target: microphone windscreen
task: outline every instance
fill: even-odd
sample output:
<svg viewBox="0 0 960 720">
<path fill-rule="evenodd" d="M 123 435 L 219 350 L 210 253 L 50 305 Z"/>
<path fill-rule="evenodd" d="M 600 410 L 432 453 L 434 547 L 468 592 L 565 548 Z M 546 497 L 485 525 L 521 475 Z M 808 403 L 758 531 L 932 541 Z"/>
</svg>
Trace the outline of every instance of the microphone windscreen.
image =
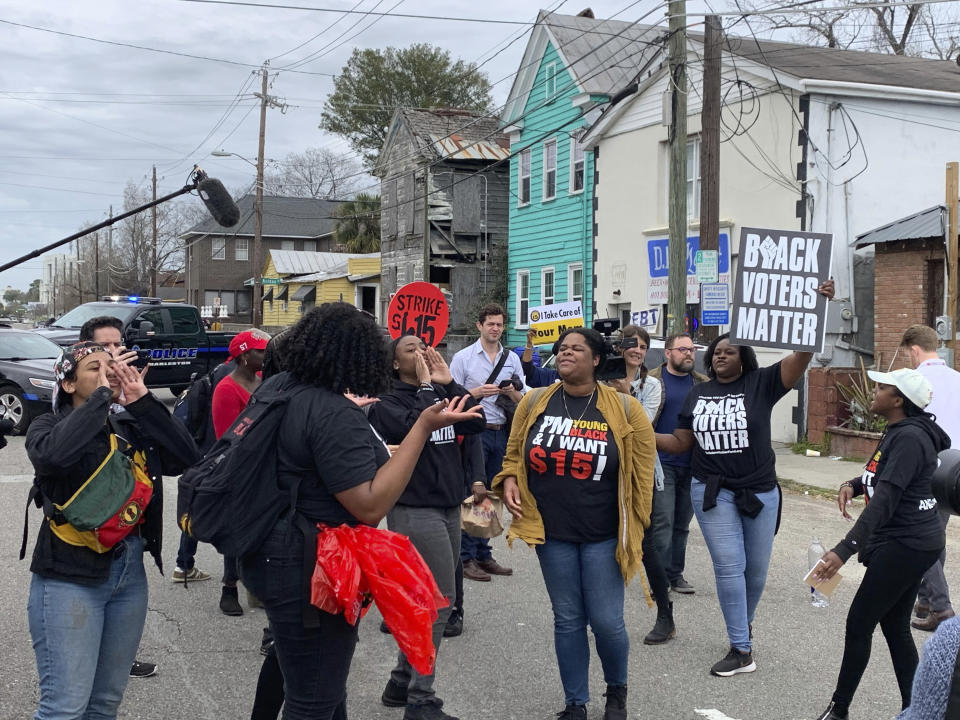
<svg viewBox="0 0 960 720">
<path fill-rule="evenodd" d="M 209 177 L 202 180 L 198 185 L 198 193 L 212 216 L 221 226 L 232 227 L 238 223 L 240 215 L 239 209 L 222 183 L 218 180 Z"/>
</svg>

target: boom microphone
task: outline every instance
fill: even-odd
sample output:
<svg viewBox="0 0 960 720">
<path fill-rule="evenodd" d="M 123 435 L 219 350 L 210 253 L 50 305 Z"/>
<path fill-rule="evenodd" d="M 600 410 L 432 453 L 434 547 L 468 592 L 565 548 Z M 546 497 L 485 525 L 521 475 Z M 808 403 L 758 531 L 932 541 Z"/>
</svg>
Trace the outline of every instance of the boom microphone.
<svg viewBox="0 0 960 720">
<path fill-rule="evenodd" d="M 233 227 L 238 223 L 240 215 L 239 209 L 222 183 L 218 180 L 204 176 L 197 185 L 198 193 L 211 215 L 223 227 Z"/>
</svg>

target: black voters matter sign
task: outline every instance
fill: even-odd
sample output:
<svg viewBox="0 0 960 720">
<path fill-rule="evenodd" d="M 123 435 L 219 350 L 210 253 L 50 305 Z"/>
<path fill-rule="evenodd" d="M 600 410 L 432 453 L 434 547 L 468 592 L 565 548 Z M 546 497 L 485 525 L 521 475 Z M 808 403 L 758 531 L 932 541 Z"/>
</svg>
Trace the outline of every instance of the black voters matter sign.
<svg viewBox="0 0 960 720">
<path fill-rule="evenodd" d="M 812 352 L 821 352 L 828 300 L 817 292 L 818 286 L 829 278 L 832 253 L 832 235 L 797 231 L 743 228 L 741 232 L 736 290 L 734 297 L 731 327 L 731 342 L 738 344 Z"/>
</svg>

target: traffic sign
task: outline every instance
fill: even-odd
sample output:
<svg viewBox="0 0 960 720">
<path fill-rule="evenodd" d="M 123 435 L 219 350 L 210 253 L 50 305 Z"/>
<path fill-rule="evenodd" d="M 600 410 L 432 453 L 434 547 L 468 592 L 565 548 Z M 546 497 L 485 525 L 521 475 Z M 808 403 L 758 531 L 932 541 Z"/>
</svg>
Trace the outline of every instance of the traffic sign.
<svg viewBox="0 0 960 720">
<path fill-rule="evenodd" d="M 729 285 L 725 283 L 702 283 L 701 288 L 701 324 L 707 326 L 715 326 L 726 325 L 730 323 L 729 296 Z"/>
<path fill-rule="evenodd" d="M 695 258 L 695 271 L 696 281 L 701 284 L 708 283 L 717 283 L 719 279 L 719 252 L 716 250 L 697 250 Z"/>
</svg>

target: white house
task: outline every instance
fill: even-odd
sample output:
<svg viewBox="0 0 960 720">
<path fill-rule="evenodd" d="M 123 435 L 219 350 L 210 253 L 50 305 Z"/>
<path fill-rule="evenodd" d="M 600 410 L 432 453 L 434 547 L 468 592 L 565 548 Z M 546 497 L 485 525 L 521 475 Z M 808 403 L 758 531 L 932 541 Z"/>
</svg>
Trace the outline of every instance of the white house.
<svg viewBox="0 0 960 720">
<path fill-rule="evenodd" d="M 944 201 L 944 163 L 960 156 L 960 67 L 947 62 L 730 37 L 724 48 L 721 92 L 723 99 L 720 157 L 720 273 L 733 278 L 740 230 L 743 226 L 830 232 L 835 237 L 832 270 L 840 303 L 833 303 L 824 354 L 816 358 L 821 364 L 855 365 L 858 346 L 872 348 L 872 307 L 856 307 L 853 278 L 855 237 L 877 225 Z M 598 313 L 628 318 L 631 313 L 665 305 L 668 165 L 668 129 L 664 109 L 670 87 L 665 53 L 638 80 L 638 92 L 608 109 L 583 137 L 584 145 L 596 153 L 597 183 L 595 194 L 595 299 Z M 688 38 L 688 249 L 699 241 L 699 143 L 703 55 L 702 36 Z M 775 419 L 775 439 L 796 439 L 796 429 L 789 405 L 781 403 Z M 697 304 L 699 290 L 690 277 L 688 304 Z M 767 352 L 762 362 L 778 356 Z M 857 331 L 870 335 L 861 341 Z"/>
</svg>

